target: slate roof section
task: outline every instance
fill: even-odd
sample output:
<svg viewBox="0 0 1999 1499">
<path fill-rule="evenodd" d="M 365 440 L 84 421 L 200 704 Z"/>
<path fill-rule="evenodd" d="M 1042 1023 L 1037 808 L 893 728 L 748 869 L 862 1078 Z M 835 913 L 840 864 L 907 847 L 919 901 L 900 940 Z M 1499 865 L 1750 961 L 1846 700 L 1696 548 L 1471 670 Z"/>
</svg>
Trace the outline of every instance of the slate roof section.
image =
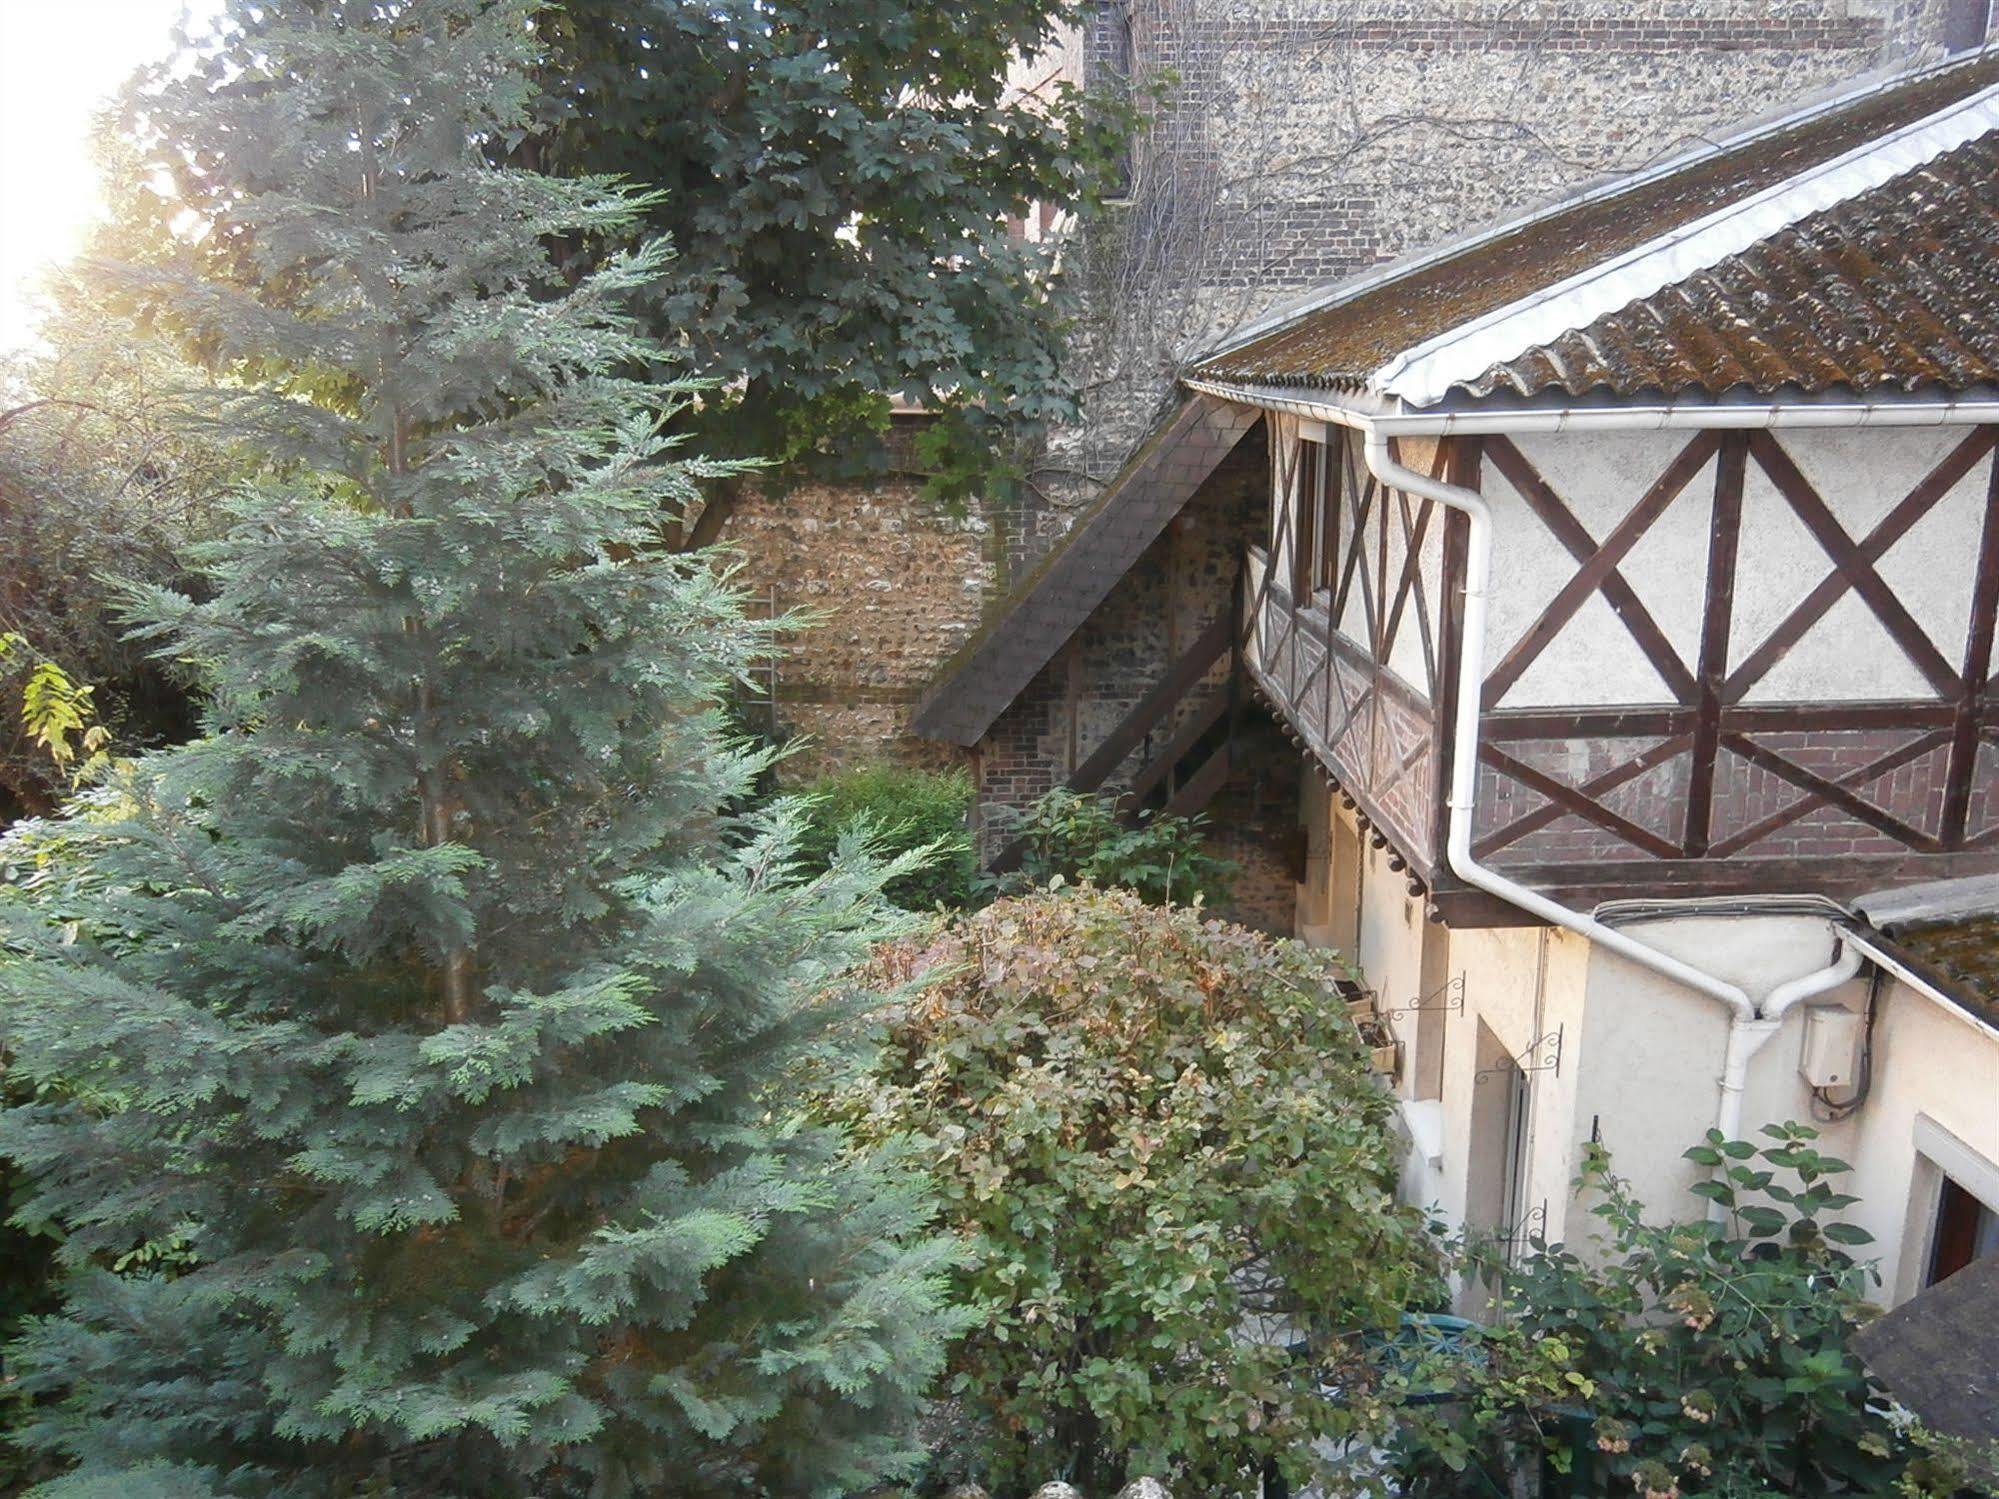
<svg viewBox="0 0 1999 1499">
<path fill-rule="evenodd" d="M 1999 188 L 1993 183 L 1999 125 L 1999 53 L 1989 53 L 1899 79 L 1755 130 L 1661 168 L 1650 169 L 1405 264 L 1355 278 L 1312 309 L 1197 364 L 1189 378 L 1226 386 L 1367 389 L 1425 407 L 1452 393 L 1611 393 L 1899 387 L 1959 390 L 1999 376 L 1999 289 L 1986 266 L 1999 247 Z"/>
<path fill-rule="evenodd" d="M 1999 1256 L 1973 1262 L 1855 1334 L 1854 1347 L 1870 1370 L 1895 1397 L 1934 1429 L 1978 1444 L 1999 1441 Z"/>
<path fill-rule="evenodd" d="M 972 746 L 1084 622 L 1209 475 L 1263 417 L 1260 410 L 1197 395 L 1178 407 L 1141 447 L 1068 533 L 1010 593 L 996 617 L 946 662 L 915 709 L 912 734 Z"/>
</svg>

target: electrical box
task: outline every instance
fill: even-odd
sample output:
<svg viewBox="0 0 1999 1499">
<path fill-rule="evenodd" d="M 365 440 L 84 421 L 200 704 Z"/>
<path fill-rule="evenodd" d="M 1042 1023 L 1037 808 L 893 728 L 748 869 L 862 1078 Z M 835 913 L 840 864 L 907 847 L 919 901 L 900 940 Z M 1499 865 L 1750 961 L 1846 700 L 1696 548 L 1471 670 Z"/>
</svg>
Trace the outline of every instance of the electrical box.
<svg viewBox="0 0 1999 1499">
<path fill-rule="evenodd" d="M 1840 1006 L 1821 1006 L 1806 1010 L 1803 1051 L 1800 1072 L 1807 1084 L 1818 1089 L 1849 1088 L 1856 1083 L 1861 1025 L 1860 1014 Z"/>
</svg>

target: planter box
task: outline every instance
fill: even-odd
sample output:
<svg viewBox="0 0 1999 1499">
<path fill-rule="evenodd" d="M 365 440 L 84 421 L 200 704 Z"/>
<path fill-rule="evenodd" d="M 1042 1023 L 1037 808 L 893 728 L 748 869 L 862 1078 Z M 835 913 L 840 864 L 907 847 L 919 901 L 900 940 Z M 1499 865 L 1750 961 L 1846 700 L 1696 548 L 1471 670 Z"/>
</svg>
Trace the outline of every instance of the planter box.
<svg viewBox="0 0 1999 1499">
<path fill-rule="evenodd" d="M 1350 1017 L 1357 1023 L 1374 1018 L 1376 1013 L 1376 997 L 1370 993 L 1364 993 L 1358 996 L 1347 998 L 1347 1006 Z"/>
<path fill-rule="evenodd" d="M 1370 1047 L 1370 1061 L 1374 1072 L 1392 1080 L 1399 1079 L 1402 1062 L 1402 1042 L 1394 1040 Z"/>
</svg>

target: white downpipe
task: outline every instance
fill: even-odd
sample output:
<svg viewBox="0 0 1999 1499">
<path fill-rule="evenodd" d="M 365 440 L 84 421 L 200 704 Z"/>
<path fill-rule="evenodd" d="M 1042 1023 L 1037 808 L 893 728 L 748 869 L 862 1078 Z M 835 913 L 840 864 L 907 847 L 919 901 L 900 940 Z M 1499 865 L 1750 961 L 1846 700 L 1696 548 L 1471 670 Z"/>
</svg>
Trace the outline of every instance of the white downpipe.
<svg viewBox="0 0 1999 1499">
<path fill-rule="evenodd" d="M 1716 1127 L 1727 1140 L 1741 1137 L 1742 1103 L 1749 1063 L 1780 1030 L 1786 1013 L 1799 1002 L 1830 990 L 1853 978 L 1861 966 L 1862 949 L 1839 934 L 1831 964 L 1780 984 L 1765 997 L 1753 1020 L 1732 1020 L 1725 1057 Z"/>
<path fill-rule="evenodd" d="M 1779 1030 L 1784 1012 L 1801 1000 L 1845 982 L 1859 969 L 1860 951 L 1842 938 L 1832 964 L 1774 987 L 1759 1006 L 1743 988 L 1560 903 L 1479 863 L 1472 849 L 1492 547 L 1492 515 L 1484 498 L 1474 491 L 1426 476 L 1397 462 L 1389 453 L 1387 434 L 1363 424 L 1365 465 L 1379 484 L 1437 502 L 1467 516 L 1466 577 L 1448 801 L 1447 860 L 1454 873 L 1468 883 L 1726 1005 L 1732 1016 L 1719 1086 L 1715 1127 L 1731 1140 L 1739 1134 L 1743 1091 L 1750 1059 Z"/>
</svg>

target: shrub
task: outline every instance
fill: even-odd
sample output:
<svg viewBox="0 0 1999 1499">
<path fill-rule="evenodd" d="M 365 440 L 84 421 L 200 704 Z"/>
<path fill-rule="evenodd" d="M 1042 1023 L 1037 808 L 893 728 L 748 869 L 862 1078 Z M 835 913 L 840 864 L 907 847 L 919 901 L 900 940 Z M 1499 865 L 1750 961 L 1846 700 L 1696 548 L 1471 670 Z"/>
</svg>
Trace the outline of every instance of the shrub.
<svg viewBox="0 0 1999 1499">
<path fill-rule="evenodd" d="M 1412 1292 L 1430 1284 L 1431 1251 L 1419 1216 L 1394 1204 L 1390 1098 L 1375 1083 L 1326 954 L 1124 893 L 1085 889 L 1012 898 L 879 953 L 862 980 L 872 986 L 929 979 L 890 1019 L 874 1074 L 838 1098 L 836 1111 L 866 1138 L 911 1134 L 926 1143 L 952 1218 L 976 1245 L 960 1293 L 987 1308 L 987 1321 L 956 1349 L 952 1384 L 966 1447 L 949 1462 L 1002 1492 L 1060 1474 L 1096 1493 L 1139 1473 L 1171 1474 L 1183 1493 L 1254 1493 L 1262 1464 L 1273 1457 L 1302 1480 L 1312 1441 L 1348 1433 L 1351 1414 L 1318 1394 L 1325 1367 L 1350 1362 L 1359 1330 L 1392 1324 Z"/>
<path fill-rule="evenodd" d="M 1395 1491 L 1419 1497 L 1505 1492 L 1504 1470 L 1541 1461 L 1579 1470 L 1577 1492 L 1654 1496 L 1796 1496 L 1952 1493 L 1964 1473 L 1932 1452 L 1921 1434 L 1896 1421 L 1847 1340 L 1873 1313 L 1864 1295 L 1876 1272 L 1846 1253 L 1870 1237 L 1836 1216 L 1857 1200 L 1832 1185 L 1848 1166 L 1817 1151 L 1809 1126 L 1765 1126 L 1766 1144 L 1727 1140 L 1714 1131 L 1686 1157 L 1719 1172 L 1696 1190 L 1721 1203 L 1725 1221 L 1652 1226 L 1600 1148 L 1592 1147 L 1577 1185 L 1600 1194 L 1592 1211 L 1608 1228 L 1591 1257 L 1543 1244 L 1511 1270 L 1485 1262 L 1499 1280 L 1505 1326 L 1486 1331 L 1477 1358 L 1458 1367 L 1460 1402 L 1405 1411 Z"/>
<path fill-rule="evenodd" d="M 1087 881 L 1099 887 L 1130 889 L 1153 903 L 1218 903 L 1226 898 L 1237 866 L 1206 851 L 1206 819 L 1141 811 L 1135 820 L 1126 820 L 1114 795 L 1083 793 L 1057 787 L 1031 806 L 1006 833 L 1022 842 L 1022 859 L 1016 874 L 1000 883 L 1006 891 L 1043 886 L 1058 876 L 1067 881 Z"/>
<path fill-rule="evenodd" d="M 804 788 L 811 803 L 800 851 L 809 869 L 830 867 L 842 835 L 850 829 L 865 828 L 884 857 L 933 846 L 936 852 L 922 867 L 894 879 L 885 889 L 891 900 L 908 910 L 960 909 L 971 901 L 977 867 L 967 822 L 972 796 L 971 777 L 961 769 L 934 771 L 890 764 L 877 764 L 828 774 Z"/>
</svg>

